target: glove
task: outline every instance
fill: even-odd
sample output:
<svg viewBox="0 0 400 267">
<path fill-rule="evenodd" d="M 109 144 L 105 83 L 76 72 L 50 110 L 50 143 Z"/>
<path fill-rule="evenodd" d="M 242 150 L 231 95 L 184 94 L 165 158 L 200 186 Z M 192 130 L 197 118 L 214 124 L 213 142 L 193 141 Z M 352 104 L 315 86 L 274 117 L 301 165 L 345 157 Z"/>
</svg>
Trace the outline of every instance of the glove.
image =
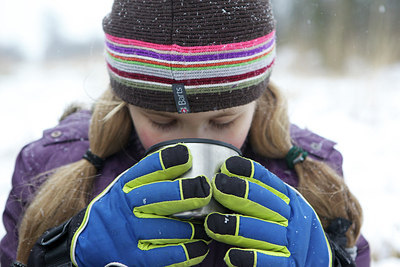
<svg viewBox="0 0 400 267">
<path fill-rule="evenodd" d="M 297 191 L 285 183 L 258 163 L 246 158 L 237 156 L 227 159 L 221 168 L 221 173 L 217 174 L 212 183 L 213 197 L 224 206 L 233 211 L 240 214 L 229 214 L 211 213 L 206 217 L 205 226 L 206 232 L 211 238 L 241 248 L 231 248 L 226 254 L 224 260 L 230 266 L 331 266 L 332 259 L 330 247 L 321 224 L 317 215 L 313 209 Z"/>
<path fill-rule="evenodd" d="M 104 266 L 108 264 L 134 266 L 188 266 L 200 263 L 208 254 L 207 236 L 202 225 L 167 217 L 175 213 L 198 208 L 207 205 L 211 198 L 211 186 L 207 178 L 203 176 L 192 178 L 177 178 L 191 168 L 192 157 L 186 145 L 179 144 L 158 151 L 146 157 L 118 177 L 98 196 L 88 206 L 83 220 L 72 239 L 70 253 L 72 264 L 79 266 Z"/>
</svg>

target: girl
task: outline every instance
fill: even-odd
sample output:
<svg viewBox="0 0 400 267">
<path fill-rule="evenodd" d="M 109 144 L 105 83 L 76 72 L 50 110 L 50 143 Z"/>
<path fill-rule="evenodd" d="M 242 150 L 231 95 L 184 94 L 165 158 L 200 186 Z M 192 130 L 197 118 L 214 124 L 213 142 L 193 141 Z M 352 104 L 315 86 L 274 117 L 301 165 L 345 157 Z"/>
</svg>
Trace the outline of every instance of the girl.
<svg viewBox="0 0 400 267">
<path fill-rule="evenodd" d="M 231 266 L 295 265 L 308 266 L 369 266 L 369 245 L 360 234 L 362 219 L 361 207 L 344 182 L 341 167 L 341 156 L 334 148 L 334 143 L 289 123 L 285 102 L 279 90 L 268 82 L 275 58 L 275 25 L 269 0 L 191 1 L 149 1 L 119 0 L 114 3 L 111 13 L 103 19 L 103 28 L 106 34 L 106 58 L 111 85 L 97 102 L 92 111 L 73 109 L 65 113 L 57 127 L 44 132 L 43 138 L 24 147 L 18 157 L 13 178 L 13 185 L 4 214 L 4 222 L 7 233 L 1 243 L 1 266 L 28 264 L 34 266 L 72 264 L 81 266 L 186 265 L 221 266 L 224 262 Z M 182 144 L 144 157 L 146 149 L 161 141 L 188 137 L 197 137 L 224 141 L 241 149 L 243 156 L 227 159 L 211 184 L 202 176 L 185 179 L 178 178 L 191 166 L 190 151 Z M 228 214 L 210 213 L 203 223 L 172 219 L 168 215 L 205 206 L 212 197 L 233 212 Z"/>
</svg>

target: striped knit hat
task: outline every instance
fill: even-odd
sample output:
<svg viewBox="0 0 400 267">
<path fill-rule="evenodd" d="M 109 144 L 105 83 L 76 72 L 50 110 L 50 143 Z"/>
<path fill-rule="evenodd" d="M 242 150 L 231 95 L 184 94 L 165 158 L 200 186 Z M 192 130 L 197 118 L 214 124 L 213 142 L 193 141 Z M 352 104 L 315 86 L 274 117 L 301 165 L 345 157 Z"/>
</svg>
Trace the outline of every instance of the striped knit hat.
<svg viewBox="0 0 400 267">
<path fill-rule="evenodd" d="M 190 112 L 199 112 L 222 109 L 246 104 L 258 98 L 267 85 L 275 58 L 275 25 L 270 0 L 115 0 L 111 13 L 103 19 L 103 28 L 106 34 L 106 59 L 112 87 L 115 94 L 128 103 L 144 108 L 162 111 L 185 113 Z"/>
</svg>

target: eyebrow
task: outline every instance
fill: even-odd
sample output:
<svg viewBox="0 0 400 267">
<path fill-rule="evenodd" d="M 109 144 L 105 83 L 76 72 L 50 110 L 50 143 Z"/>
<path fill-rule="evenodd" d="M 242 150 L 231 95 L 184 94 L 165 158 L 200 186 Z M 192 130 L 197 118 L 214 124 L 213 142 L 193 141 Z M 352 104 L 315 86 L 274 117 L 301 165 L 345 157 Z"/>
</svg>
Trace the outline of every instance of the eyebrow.
<svg viewBox="0 0 400 267">
<path fill-rule="evenodd" d="M 229 110 L 223 109 L 218 111 L 220 111 L 221 112 L 215 115 L 216 118 L 228 116 L 232 116 L 243 112 L 239 111 L 237 111 L 237 109 L 232 110 L 232 109 Z M 175 113 L 166 112 L 162 111 L 146 110 L 146 113 L 152 115 L 164 116 L 176 118 L 174 117 L 181 114 Z"/>
<path fill-rule="evenodd" d="M 143 110 L 141 111 L 147 114 L 161 116 L 165 116 L 172 117 L 176 114 L 174 113 L 165 112 L 159 111 L 147 110 L 143 111 Z"/>
<path fill-rule="evenodd" d="M 237 112 L 231 111 L 224 111 L 226 112 L 221 112 L 221 113 L 215 116 L 216 117 L 223 117 L 237 115 L 242 113 L 241 111 Z"/>
</svg>

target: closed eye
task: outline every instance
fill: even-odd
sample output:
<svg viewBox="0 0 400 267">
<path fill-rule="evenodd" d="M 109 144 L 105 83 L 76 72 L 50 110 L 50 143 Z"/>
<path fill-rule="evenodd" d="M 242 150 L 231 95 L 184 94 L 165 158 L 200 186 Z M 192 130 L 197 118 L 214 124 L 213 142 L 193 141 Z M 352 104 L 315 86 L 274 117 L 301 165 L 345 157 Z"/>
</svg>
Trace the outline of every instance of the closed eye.
<svg viewBox="0 0 400 267">
<path fill-rule="evenodd" d="M 177 122 L 176 120 L 172 120 L 168 122 L 159 122 L 152 120 L 150 120 L 153 127 L 159 129 L 163 131 L 167 131 L 171 129 L 176 126 Z"/>
<path fill-rule="evenodd" d="M 229 128 L 234 124 L 235 120 L 233 120 L 226 122 L 220 123 L 222 122 L 217 122 L 212 120 L 211 119 L 210 124 L 213 128 L 215 128 L 219 130 L 224 130 Z"/>
</svg>

